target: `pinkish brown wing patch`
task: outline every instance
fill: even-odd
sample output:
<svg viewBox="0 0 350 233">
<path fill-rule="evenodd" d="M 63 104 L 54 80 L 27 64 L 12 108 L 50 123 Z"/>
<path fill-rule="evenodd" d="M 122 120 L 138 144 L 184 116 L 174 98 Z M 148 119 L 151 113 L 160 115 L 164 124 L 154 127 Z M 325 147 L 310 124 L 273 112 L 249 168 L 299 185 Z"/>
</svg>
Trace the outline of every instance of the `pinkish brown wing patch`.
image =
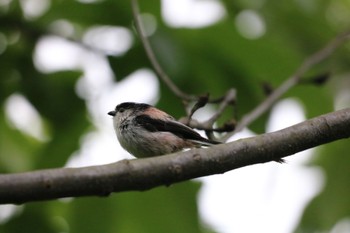
<svg viewBox="0 0 350 233">
<path fill-rule="evenodd" d="M 166 119 L 171 119 L 173 120 L 174 118 L 168 114 L 158 109 L 152 107 L 145 110 L 145 114 L 150 115 L 148 116 L 152 116 L 152 118 L 157 119 L 163 120 Z"/>
</svg>

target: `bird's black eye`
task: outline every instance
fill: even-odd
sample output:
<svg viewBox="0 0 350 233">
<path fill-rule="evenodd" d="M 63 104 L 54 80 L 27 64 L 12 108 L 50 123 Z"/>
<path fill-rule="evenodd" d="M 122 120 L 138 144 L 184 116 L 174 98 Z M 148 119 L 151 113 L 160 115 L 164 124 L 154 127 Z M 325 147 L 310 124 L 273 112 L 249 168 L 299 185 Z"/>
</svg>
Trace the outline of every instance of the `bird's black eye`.
<svg viewBox="0 0 350 233">
<path fill-rule="evenodd" d="M 123 108 L 122 108 L 117 111 L 121 113 L 122 113 L 126 110 Z"/>
</svg>

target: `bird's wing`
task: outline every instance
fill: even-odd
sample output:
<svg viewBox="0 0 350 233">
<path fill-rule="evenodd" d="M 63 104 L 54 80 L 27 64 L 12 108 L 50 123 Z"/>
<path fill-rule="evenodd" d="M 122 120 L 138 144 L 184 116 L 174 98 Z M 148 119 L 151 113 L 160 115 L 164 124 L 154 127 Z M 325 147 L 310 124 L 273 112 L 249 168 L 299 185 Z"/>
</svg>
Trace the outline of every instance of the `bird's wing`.
<svg viewBox="0 0 350 233">
<path fill-rule="evenodd" d="M 163 131 L 164 132 L 170 132 L 184 139 L 191 140 L 198 143 L 202 144 L 207 145 L 219 144 L 219 142 L 212 141 L 202 137 L 202 136 L 195 131 L 189 127 L 181 123 L 174 120 L 168 120 L 166 121 L 159 119 L 152 118 L 146 115 L 140 115 L 135 118 L 136 123 L 151 132 Z"/>
</svg>

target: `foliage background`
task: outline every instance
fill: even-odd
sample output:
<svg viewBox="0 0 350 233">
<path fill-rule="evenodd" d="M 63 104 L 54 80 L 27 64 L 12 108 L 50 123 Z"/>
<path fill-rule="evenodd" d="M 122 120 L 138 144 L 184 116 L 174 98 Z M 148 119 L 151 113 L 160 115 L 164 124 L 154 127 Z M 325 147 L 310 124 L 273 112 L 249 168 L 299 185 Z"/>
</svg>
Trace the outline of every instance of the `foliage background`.
<svg viewBox="0 0 350 233">
<path fill-rule="evenodd" d="M 86 49 L 94 50 L 93 46 L 82 45 L 83 36 L 91 27 L 105 25 L 119 26 L 129 29 L 134 39 L 131 48 L 124 53 L 116 55 L 102 50 L 98 53 L 107 59 L 115 76 L 115 82 L 119 82 L 137 69 L 151 66 L 134 31 L 130 2 L 109 0 L 88 2 L 68 1 L 30 0 L 38 7 L 47 4 L 39 15 L 29 15 L 24 1 L 0 1 L 0 68 L 1 72 L 0 87 L 0 173 L 9 173 L 65 166 L 68 160 L 80 147 L 80 140 L 84 134 L 94 129 L 86 100 L 77 94 L 76 85 L 85 72 L 81 69 L 70 69 L 53 72 L 42 72 L 34 62 L 35 49 L 41 38 L 53 34 Z M 319 49 L 338 33 L 347 29 L 350 21 L 350 4 L 347 0 L 280 1 L 272 0 L 220 1 L 226 15 L 213 25 L 197 28 L 171 27 L 164 22 L 159 1 L 141 1 L 141 11 L 154 15 L 158 28 L 149 39 L 163 67 L 181 89 L 189 93 L 200 94 L 208 92 L 213 96 L 222 96 L 229 87 L 235 87 L 238 92 L 238 117 L 247 112 L 264 99 L 261 83 L 266 82 L 276 87 L 291 74 L 306 57 Z M 70 200 L 32 203 L 21 206 L 11 217 L 1 220 L 0 232 L 203 232 L 212 231 L 201 225 L 197 212 L 196 196 L 200 186 L 198 182 L 186 182 L 169 188 L 159 188 L 143 193 L 124 193 L 105 198 L 81 198 Z M 322 167 L 326 176 L 325 188 L 305 209 L 296 232 L 328 231 L 341 220 L 348 219 L 350 215 L 350 202 L 349 141 L 341 141 L 318 148 L 312 164 Z M 300 85 L 287 93 L 286 97 L 295 97 L 301 101 L 308 118 L 316 116 L 349 105 L 349 45 L 347 44 L 329 59 L 310 71 L 309 76 L 330 72 L 332 78 L 325 86 Z M 9 98 L 14 93 L 21 94 L 34 106 L 44 123 L 44 131 L 49 140 L 40 140 L 21 131 L 10 123 L 5 108 Z M 238 15 L 245 10 L 250 10 L 262 17 L 266 31 L 261 37 L 254 39 L 244 37 L 234 22 Z M 183 115 L 182 103 L 161 83 L 157 106 L 179 117 Z M 52 30 L 52 24 L 62 18 L 75 29 L 68 35 Z M 268 113 L 250 127 L 257 133 L 263 133 Z"/>
</svg>

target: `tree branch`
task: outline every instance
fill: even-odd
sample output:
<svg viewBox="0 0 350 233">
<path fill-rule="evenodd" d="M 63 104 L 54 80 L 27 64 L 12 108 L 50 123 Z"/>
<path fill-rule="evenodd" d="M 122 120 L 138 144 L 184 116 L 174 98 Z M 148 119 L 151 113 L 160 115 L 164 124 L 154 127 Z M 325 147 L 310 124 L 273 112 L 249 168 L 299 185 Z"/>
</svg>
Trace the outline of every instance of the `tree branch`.
<svg viewBox="0 0 350 233">
<path fill-rule="evenodd" d="M 324 47 L 307 58 L 304 61 L 295 72 L 295 73 L 286 80 L 275 90 L 260 104 L 254 109 L 249 113 L 244 116 L 237 125 L 234 131 L 230 133 L 228 133 L 223 137 L 223 141 L 225 141 L 230 137 L 236 133 L 240 131 L 245 127 L 249 125 L 262 115 L 265 112 L 272 107 L 273 104 L 279 99 L 291 88 L 298 84 L 303 75 L 308 71 L 315 65 L 326 59 L 334 53 L 334 51 L 350 39 L 350 31 L 345 32 L 337 36 L 332 40 Z"/>
<path fill-rule="evenodd" d="M 197 100 L 197 97 L 192 95 L 187 94 L 180 90 L 170 78 L 162 68 L 157 59 L 154 53 L 148 40 L 142 24 L 142 22 L 140 18 L 140 12 L 137 0 L 132 0 L 131 5 L 132 3 L 132 9 L 134 17 L 135 23 L 136 28 L 143 46 L 145 50 L 146 54 L 152 65 L 158 75 L 158 76 L 169 88 L 176 96 L 182 99 L 190 101 L 194 101 Z"/>
<path fill-rule="evenodd" d="M 282 158 L 304 150 L 310 148 L 340 139 L 350 137 L 350 108 L 320 116 L 282 130 L 245 139 L 204 149 L 196 149 L 164 156 L 143 159 L 125 160 L 107 165 L 78 168 L 61 168 L 14 174 L 6 174 L 0 175 L 0 204 L 9 203 L 21 203 L 67 197 L 92 196 L 90 195 L 106 196 L 113 192 L 117 192 L 137 190 L 147 190 L 158 186 L 171 184 L 198 177 L 222 173 L 244 166 L 267 162 Z"/>
</svg>

